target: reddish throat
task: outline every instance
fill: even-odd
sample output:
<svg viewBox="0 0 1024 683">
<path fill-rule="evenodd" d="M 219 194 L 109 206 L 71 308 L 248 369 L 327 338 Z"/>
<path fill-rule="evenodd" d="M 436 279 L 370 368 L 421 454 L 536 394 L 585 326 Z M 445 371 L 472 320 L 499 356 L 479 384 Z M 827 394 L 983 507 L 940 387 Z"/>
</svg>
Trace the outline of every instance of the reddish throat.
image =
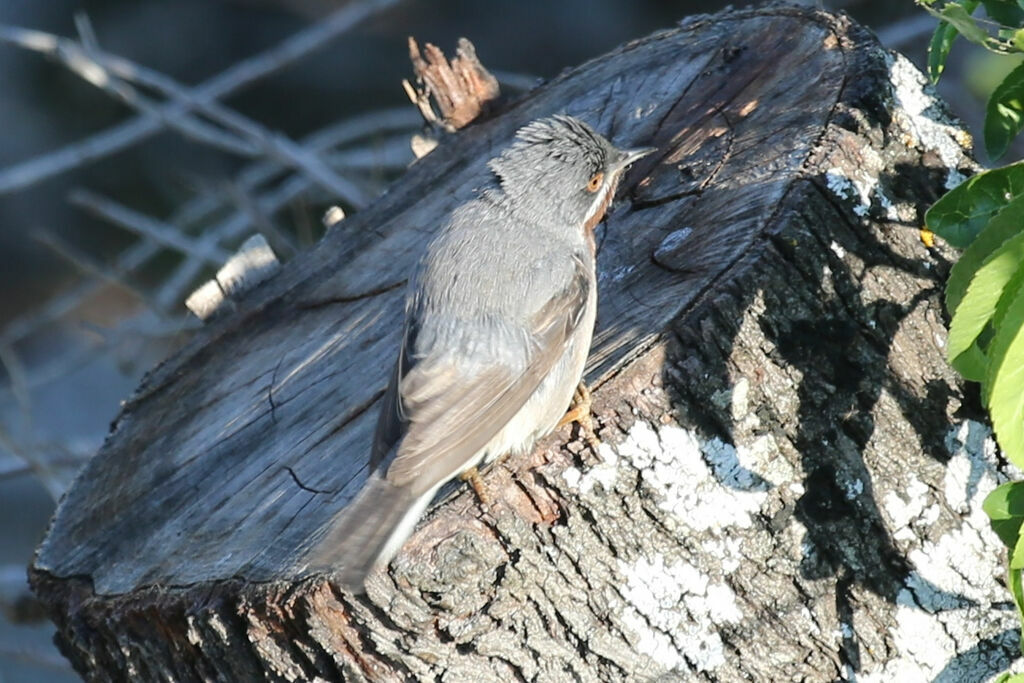
<svg viewBox="0 0 1024 683">
<path fill-rule="evenodd" d="M 585 221 L 583 229 L 592 251 L 596 250 L 593 232 L 596 227 L 604 217 L 616 191 L 619 179 L 615 178 L 608 187 L 603 190 L 604 194 L 596 208 L 590 217 Z"/>
</svg>

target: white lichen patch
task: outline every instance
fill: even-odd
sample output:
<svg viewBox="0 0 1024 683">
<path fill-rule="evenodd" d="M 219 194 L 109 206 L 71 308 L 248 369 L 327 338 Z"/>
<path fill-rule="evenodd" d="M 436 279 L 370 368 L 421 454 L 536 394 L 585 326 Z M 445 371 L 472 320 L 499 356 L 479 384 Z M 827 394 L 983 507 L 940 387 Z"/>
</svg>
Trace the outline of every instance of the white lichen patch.
<svg viewBox="0 0 1024 683">
<path fill-rule="evenodd" d="M 782 455 L 775 437 L 769 434 L 761 434 L 753 438 L 750 444 L 740 448 L 741 457 L 744 461 L 754 463 L 758 474 L 770 488 L 785 484 L 792 484 L 798 476 L 791 462 Z M 796 486 L 800 486 L 797 482 Z"/>
<path fill-rule="evenodd" d="M 730 407 L 733 419 L 737 421 L 741 420 L 748 414 L 749 408 L 749 381 L 746 377 L 742 377 L 736 381 L 732 389 Z"/>
<path fill-rule="evenodd" d="M 607 444 L 601 443 L 598 450 L 601 462 L 584 472 L 574 467 L 567 468 L 562 475 L 568 486 L 584 495 L 591 493 L 596 484 L 600 484 L 603 491 L 611 491 L 614 487 L 618 474 L 618 453 Z"/>
<path fill-rule="evenodd" d="M 949 598 L 938 598 L 940 604 L 932 606 L 935 601 L 934 591 L 941 589 L 945 595 L 954 595 L 979 603 L 1003 601 L 1008 597 L 996 580 L 1003 574 L 1003 555 L 1001 542 L 991 529 L 988 518 L 982 508 L 983 499 L 1000 483 L 1002 477 L 998 474 L 995 445 L 987 428 L 977 422 L 965 421 L 951 430 L 947 443 L 953 446 L 944 479 L 944 487 L 947 498 L 962 515 L 960 527 L 944 534 L 936 540 L 926 540 L 908 556 L 916 570 L 907 583 L 923 609 L 934 610 L 949 606 Z M 926 514 L 932 505 L 917 514 L 927 520 Z M 921 588 L 919 581 L 927 582 L 927 588 Z"/>
<path fill-rule="evenodd" d="M 727 530 L 748 528 L 766 500 L 770 485 L 760 474 L 761 468 L 778 458 L 778 450 L 769 437 L 757 439 L 753 447 L 736 447 L 717 438 L 705 439 L 676 425 L 654 427 L 639 420 L 617 447 L 619 471 L 630 465 L 640 472 L 641 482 L 661 509 L 671 514 L 682 533 L 701 534 L 704 551 L 719 559 L 719 571 L 725 574 L 737 570 L 744 560 L 742 540 Z M 622 616 L 623 625 L 633 636 L 637 650 L 668 670 L 683 669 L 712 670 L 725 662 L 724 646 L 719 631 L 723 625 L 740 622 L 742 616 L 733 590 L 722 580 L 684 562 L 656 555 L 619 561 L 619 568 L 627 583 L 621 592 L 628 605 Z M 729 396 L 733 408 L 744 413 L 743 388 Z M 575 481 L 582 490 L 585 474 Z"/>
<path fill-rule="evenodd" d="M 845 496 L 847 500 L 853 500 L 859 497 L 864 491 L 864 482 L 860 479 L 853 479 L 855 480 L 845 482 L 843 486 Z"/>
<path fill-rule="evenodd" d="M 897 53 L 890 53 L 888 63 L 894 98 L 898 106 L 893 108 L 894 120 L 908 134 L 904 141 L 908 147 L 919 147 L 935 152 L 950 171 L 946 181 L 946 188 L 951 189 L 963 181 L 964 176 L 955 169 L 963 162 L 963 148 L 971 147 L 971 139 L 967 133 L 956 126 L 938 119 L 935 115 L 938 110 L 933 92 L 928 88 L 925 76 L 905 57 Z"/>
<path fill-rule="evenodd" d="M 901 656 L 887 662 L 883 669 L 859 675 L 856 679 L 862 683 L 923 682 L 958 683 L 962 681 L 984 681 L 993 679 L 1010 663 L 999 653 L 1011 647 L 1015 639 L 1012 620 L 999 618 L 992 628 L 986 628 L 984 636 L 992 638 L 987 648 L 964 647 L 962 640 L 964 634 L 956 628 L 962 622 L 985 623 L 985 612 L 979 608 L 963 609 L 945 613 L 957 615 L 955 619 L 944 619 L 922 610 L 916 603 L 910 590 L 904 590 L 897 595 L 896 616 L 897 627 L 891 630 L 895 649 Z M 968 636 L 970 643 L 978 643 L 980 634 L 976 632 Z"/>
<path fill-rule="evenodd" d="M 711 670 L 725 662 L 724 648 L 718 630 L 721 625 L 739 622 L 741 615 L 733 591 L 725 583 L 715 582 L 695 568 L 685 563 L 666 564 L 663 557 L 657 556 L 653 560 L 643 559 L 630 563 L 621 561 L 619 569 L 628 581 L 621 594 L 635 611 L 624 614 L 624 623 L 635 633 L 637 649 L 668 670 L 679 668 L 686 664 L 701 671 Z"/>
<path fill-rule="evenodd" d="M 768 485 L 756 472 L 760 463 L 754 460 L 752 451 L 742 448 L 738 449 L 717 439 L 702 440 L 694 433 L 673 425 L 662 426 L 657 432 L 642 420 L 631 428 L 625 439 L 617 448 L 619 455 L 640 471 L 644 485 L 654 496 L 661 508 L 674 516 L 690 529 L 700 531 L 730 527 L 749 528 L 754 516 L 766 500 Z"/>
<path fill-rule="evenodd" d="M 895 625 L 889 631 L 899 655 L 889 660 L 882 669 L 859 677 L 860 681 L 984 680 L 1007 663 L 990 659 L 1001 657 L 998 646 L 978 647 L 985 640 L 1003 638 L 1018 627 L 1013 612 L 998 607 L 1011 599 L 1002 584 L 1004 554 L 1001 543 L 992 530 L 981 506 L 985 496 L 1003 480 L 989 429 L 974 421 L 965 421 L 952 427 L 945 442 L 952 458 L 946 465 L 943 487 L 945 497 L 959 517 L 959 525 L 934 539 L 927 534 L 942 514 L 938 506 L 929 502 L 928 487 L 915 478 L 901 496 L 891 492 L 882 499 L 897 542 L 918 545 L 906 554 L 913 568 L 896 600 Z M 978 653 L 965 659 L 964 653 Z"/>
<path fill-rule="evenodd" d="M 853 183 L 840 168 L 833 168 L 826 172 L 825 177 L 826 187 L 834 194 L 841 199 L 850 200 L 857 200 L 860 195 Z M 864 215 L 862 212 L 857 215 Z"/>
<path fill-rule="evenodd" d="M 865 217 L 870 213 L 873 201 L 877 203 L 881 210 L 880 214 L 889 220 L 896 221 L 900 219 L 900 214 L 896 206 L 879 185 L 878 177 L 869 170 L 851 176 L 841 168 L 831 168 L 825 174 L 826 187 L 839 198 L 854 202 L 853 212 L 860 217 Z M 872 169 L 881 165 L 867 162 L 863 168 Z"/>
<path fill-rule="evenodd" d="M 721 537 L 709 537 L 702 542 L 703 551 L 708 555 L 717 559 L 722 571 L 727 574 L 737 570 L 740 566 L 741 562 L 747 559 L 742 552 L 742 539 L 731 536 L 723 536 Z"/>
<path fill-rule="evenodd" d="M 945 445 L 952 456 L 946 467 L 944 482 L 944 496 L 947 502 L 953 509 L 962 514 L 970 511 L 972 502 L 976 497 L 978 485 L 988 472 L 991 477 L 995 476 L 995 468 L 997 447 L 990 428 L 970 419 L 955 426 L 946 434 Z M 990 489 L 996 485 L 996 479 L 991 479 Z"/>
<path fill-rule="evenodd" d="M 923 515 L 925 508 L 929 501 L 928 495 L 929 491 L 928 487 L 916 477 L 912 477 L 901 492 L 889 491 L 883 498 L 883 507 L 894 530 L 908 527 L 915 521 Z"/>
<path fill-rule="evenodd" d="M 761 421 L 756 412 L 751 409 L 750 392 L 750 381 L 745 377 L 740 377 L 726 393 L 722 407 L 729 409 L 737 433 L 744 433 L 756 431 L 761 427 Z M 712 396 L 712 401 L 715 401 L 715 396 Z"/>
</svg>

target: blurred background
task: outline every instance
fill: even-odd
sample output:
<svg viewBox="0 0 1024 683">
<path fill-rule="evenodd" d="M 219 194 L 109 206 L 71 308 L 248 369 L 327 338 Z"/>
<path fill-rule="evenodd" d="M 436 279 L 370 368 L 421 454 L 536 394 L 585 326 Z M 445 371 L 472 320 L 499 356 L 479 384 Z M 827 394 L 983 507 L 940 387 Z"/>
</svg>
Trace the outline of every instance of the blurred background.
<svg viewBox="0 0 1024 683">
<path fill-rule="evenodd" d="M 284 260 L 315 242 L 323 231 L 322 215 L 334 204 L 351 213 L 366 205 L 413 160 L 408 141 L 422 124 L 400 83 L 411 76 L 405 37 L 436 43 L 450 56 L 460 35 L 472 39 L 483 64 L 496 73 L 506 94 L 516 94 L 564 69 L 696 13 L 717 11 L 727 3 L 654 0 L 526 0 L 504 3 L 463 0 L 46 0 L 1 0 L 0 5 L 0 682 L 77 680 L 51 642 L 53 627 L 28 592 L 24 570 L 58 500 L 79 467 L 101 444 L 111 421 L 144 372 L 181 344 L 198 324 L 182 303 L 248 235 L 261 232 Z M 1011 65 L 961 41 L 955 47 L 939 90 L 972 133 L 979 134 L 986 96 Z M 836 0 L 810 4 L 848 12 L 921 67 L 935 22 L 910 2 Z M 186 88 L 227 108 L 210 107 L 199 116 L 168 118 Z M 330 164 L 328 178 L 310 179 L 294 140 Z"/>
</svg>

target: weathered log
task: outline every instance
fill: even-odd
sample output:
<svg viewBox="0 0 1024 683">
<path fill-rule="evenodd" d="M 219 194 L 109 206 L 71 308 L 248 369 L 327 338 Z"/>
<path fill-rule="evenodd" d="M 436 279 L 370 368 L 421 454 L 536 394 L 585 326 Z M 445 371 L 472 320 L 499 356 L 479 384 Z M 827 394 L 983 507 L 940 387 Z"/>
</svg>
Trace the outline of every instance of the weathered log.
<svg viewBox="0 0 1024 683">
<path fill-rule="evenodd" d="M 184 350 L 149 374 L 61 505 L 31 569 L 32 584 L 58 623 L 60 647 L 88 679 L 268 680 L 358 679 L 531 680 L 685 678 L 724 680 L 979 680 L 1007 665 L 1016 645 L 1014 610 L 1000 583 L 1002 555 L 979 504 L 1003 474 L 979 412 L 943 360 L 944 326 L 939 292 L 951 253 L 921 244 L 916 227 L 926 206 L 972 167 L 965 137 L 910 64 L 842 15 L 774 7 L 694 18 L 573 69 L 536 90 L 495 118 L 460 131 L 420 161 L 374 206 L 348 219 L 239 303 L 238 311 L 205 327 Z M 657 145 L 661 151 L 626 177 L 624 197 L 599 233 L 600 312 L 589 372 L 603 444 L 597 459 L 562 429 L 528 455 L 493 467 L 484 477 L 497 500 L 484 511 L 462 487 L 452 487 L 364 598 L 351 596 L 303 565 L 333 516 L 361 485 L 377 403 L 395 352 L 405 276 L 441 215 L 469 195 L 488 158 L 525 122 L 558 111 L 580 116 L 620 145 Z"/>
</svg>

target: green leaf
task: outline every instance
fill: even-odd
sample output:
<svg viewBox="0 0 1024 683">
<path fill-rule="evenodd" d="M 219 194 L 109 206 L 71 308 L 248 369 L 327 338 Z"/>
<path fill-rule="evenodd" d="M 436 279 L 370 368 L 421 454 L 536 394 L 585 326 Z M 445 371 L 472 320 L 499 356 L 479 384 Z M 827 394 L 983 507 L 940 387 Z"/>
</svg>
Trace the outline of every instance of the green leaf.
<svg viewBox="0 0 1024 683">
<path fill-rule="evenodd" d="M 995 90 L 988 100 L 984 125 L 984 139 L 987 152 L 992 159 L 997 159 L 1004 154 L 1012 141 L 1024 127 L 1024 64 L 1020 64 L 1008 74 Z"/>
<path fill-rule="evenodd" d="M 1020 51 L 1024 51 L 1024 29 L 1018 29 L 1014 31 L 1012 37 L 1009 42 L 1013 45 L 1013 47 Z"/>
<path fill-rule="evenodd" d="M 990 364 L 988 377 L 983 386 L 983 393 L 989 410 L 997 440 L 1005 456 L 1018 467 L 1024 467 L 1024 288 L 1019 288 L 1009 305 L 1000 327 L 996 331 L 989 349 Z"/>
<path fill-rule="evenodd" d="M 987 43 L 989 36 L 986 30 L 979 26 L 974 18 L 965 6 L 954 3 L 948 3 L 940 12 L 941 17 L 954 26 L 963 37 L 970 41 L 984 45 Z"/>
<path fill-rule="evenodd" d="M 1024 194 L 1024 161 L 1013 164 L 979 174 L 968 179 L 942 197 L 926 212 L 925 219 L 927 228 L 954 246 L 962 248 L 968 246 L 984 228 L 992 216 L 1017 197 Z"/>
<path fill-rule="evenodd" d="M 946 307 L 950 314 L 954 315 L 976 272 L 995 250 L 1024 229 L 1021 218 L 1024 214 L 1024 193 L 999 210 L 988 222 L 952 267 L 946 284 L 945 299 Z"/>
<path fill-rule="evenodd" d="M 945 67 L 945 63 L 947 59 L 953 43 L 959 34 L 956 29 L 946 21 L 940 21 L 933 34 L 928 48 L 927 67 L 929 78 L 933 84 L 938 82 Z"/>
<path fill-rule="evenodd" d="M 955 358 L 951 360 L 951 364 L 956 371 L 967 380 L 977 382 L 982 382 L 986 379 L 989 365 L 988 358 L 977 342 L 973 343 L 968 349 Z"/>
<path fill-rule="evenodd" d="M 972 279 L 967 292 L 955 310 L 950 326 L 947 354 L 949 359 L 953 360 L 969 349 L 992 319 L 1006 286 L 1014 277 L 1018 269 L 1024 266 L 1024 230 L 1007 240 L 988 257 Z M 989 352 L 990 363 L 996 360 Z"/>
<path fill-rule="evenodd" d="M 1019 27 L 1024 19 L 1024 12 L 1016 3 L 1011 0 L 981 0 L 986 12 L 990 18 L 1002 25 L 1008 27 Z"/>
<path fill-rule="evenodd" d="M 1019 27 L 1024 19 L 1024 12 L 1013 0 L 981 0 L 986 13 L 989 17 L 1003 26 L 1008 27 Z"/>
<path fill-rule="evenodd" d="M 1007 548 L 1014 548 L 1018 541 L 1023 520 L 1019 518 L 996 520 L 990 520 L 990 526 Z"/>
<path fill-rule="evenodd" d="M 1017 570 L 1024 569 L 1024 538 L 1019 536 L 1016 544 L 1013 548 L 1009 560 L 1009 568 L 1012 570 Z"/>
<path fill-rule="evenodd" d="M 993 520 L 1024 519 L 1024 481 L 1010 481 L 999 486 L 987 495 L 982 504 L 983 511 Z"/>
<path fill-rule="evenodd" d="M 1008 569 L 1008 586 L 1013 597 L 1017 610 L 1019 620 L 1024 626 L 1024 582 L 1022 582 L 1021 570 Z M 1022 639 L 1020 645 L 1022 654 L 1024 654 L 1024 639 Z"/>
<path fill-rule="evenodd" d="M 998 303 L 992 319 L 992 327 L 997 330 L 1001 328 L 1011 304 L 1012 304 L 1017 292 L 1024 286 L 1024 267 L 1019 267 L 1011 279 L 1006 285 Z"/>
</svg>

